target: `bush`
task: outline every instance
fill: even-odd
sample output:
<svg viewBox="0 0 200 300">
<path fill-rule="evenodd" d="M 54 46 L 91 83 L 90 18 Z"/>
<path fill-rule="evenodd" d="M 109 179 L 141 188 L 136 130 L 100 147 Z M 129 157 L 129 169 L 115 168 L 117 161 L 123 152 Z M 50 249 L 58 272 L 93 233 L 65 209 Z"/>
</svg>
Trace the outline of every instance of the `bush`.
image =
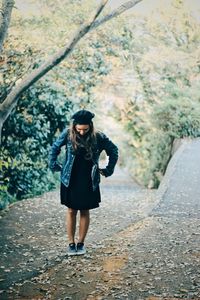
<svg viewBox="0 0 200 300">
<path fill-rule="evenodd" d="M 153 109 L 152 118 L 152 122 L 155 127 L 160 129 L 165 132 L 172 137 L 177 138 L 181 138 L 190 136 L 192 137 L 196 137 L 200 136 L 200 103 L 189 98 L 185 98 L 180 95 L 177 99 L 170 98 L 163 102 L 161 106 L 157 106 Z"/>
<path fill-rule="evenodd" d="M 119 100 L 119 104 L 115 102 L 115 109 L 114 116 L 123 126 L 128 136 L 125 150 L 122 153 L 124 162 L 130 171 L 131 175 L 143 185 L 150 187 L 158 187 L 167 167 L 171 154 L 173 142 L 175 138 L 179 138 L 190 137 L 194 138 L 200 136 L 200 129 L 199 70 L 196 57 L 199 57 L 199 48 L 198 23 L 185 10 L 184 4 L 181 2 L 179 6 L 174 6 L 170 12 L 165 12 L 162 16 L 162 23 L 158 22 L 156 18 L 143 19 L 127 22 L 125 26 L 121 26 L 121 38 L 119 38 L 121 48 L 117 51 L 126 67 L 128 78 L 131 70 L 133 75 L 129 85 L 125 80 L 127 93 L 123 101 Z"/>
<path fill-rule="evenodd" d="M 129 168 L 132 175 L 142 184 L 149 187 L 157 188 L 164 174 L 171 156 L 171 152 L 174 139 L 189 137 L 200 137 L 200 103 L 194 97 L 194 99 L 187 97 L 187 93 L 184 89 L 181 93 L 177 91 L 177 96 L 173 98 L 169 95 L 162 99 L 161 103 L 152 105 L 146 104 L 134 107 L 131 103 L 129 119 L 124 120 L 125 126 L 130 135 L 127 147 L 131 147 L 131 153 L 129 161 Z"/>
<path fill-rule="evenodd" d="M 2 147 L 2 158 L 1 156 L 3 174 L 4 190 L 17 199 L 21 199 L 42 193 L 55 187 L 55 181 L 52 175 L 48 171 L 48 155 L 51 144 L 58 129 L 62 131 L 69 121 L 68 118 L 70 111 L 74 106 L 68 101 L 67 102 L 64 92 L 61 88 L 57 89 L 56 86 L 49 81 L 45 80 L 30 88 L 19 100 L 17 108 L 10 116 L 5 123 L 3 128 Z"/>
<path fill-rule="evenodd" d="M 21 96 L 15 109 L 6 121 L 3 127 L 2 138 L 2 148 L 0 160 L 0 168 L 2 172 L 1 183 L 1 208 L 5 207 L 9 203 L 18 200 L 39 195 L 56 187 L 58 182 L 58 176 L 51 173 L 48 169 L 48 158 L 50 147 L 58 134 L 69 124 L 69 120 L 73 112 L 86 106 L 93 107 L 93 98 L 91 90 L 99 81 L 102 76 L 107 74 L 109 69 L 105 63 L 103 54 L 95 50 L 89 51 L 77 49 L 73 55 L 73 59 L 71 63 L 65 62 L 60 66 L 55 68 L 51 73 L 31 87 Z M 10 62 L 10 66 L 4 69 L 4 77 L 3 84 L 0 91 L 2 95 L 7 93 L 12 82 L 13 77 L 16 71 L 16 65 L 14 70 Z"/>
</svg>

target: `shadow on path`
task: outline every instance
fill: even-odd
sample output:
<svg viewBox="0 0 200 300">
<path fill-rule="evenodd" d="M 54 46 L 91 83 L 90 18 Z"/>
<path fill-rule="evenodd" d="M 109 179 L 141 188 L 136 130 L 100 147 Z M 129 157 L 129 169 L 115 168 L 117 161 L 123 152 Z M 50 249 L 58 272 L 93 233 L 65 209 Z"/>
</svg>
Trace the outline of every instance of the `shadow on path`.
<svg viewBox="0 0 200 300">
<path fill-rule="evenodd" d="M 49 193 L 41 198 L 16 204 L 1 219 L 1 227 L 3 232 L 1 250 L 3 254 L 1 258 L 1 288 L 7 290 L 1 292 L 1 299 L 8 299 L 99 300 L 112 300 L 116 299 L 125 300 L 151 300 L 200 299 L 200 232 L 199 203 L 200 187 L 199 183 L 200 173 L 200 138 L 183 144 L 175 154 L 170 162 L 164 179 L 157 193 L 143 189 L 133 182 L 123 170 L 117 169 L 113 178 L 102 180 L 102 199 L 101 208 L 91 211 L 91 225 L 87 241 L 87 254 L 82 257 L 65 257 L 67 243 L 64 225 L 65 213 L 65 208 L 59 205 L 59 196 L 58 192 Z"/>
<path fill-rule="evenodd" d="M 15 283 L 24 281 L 40 274 L 59 263 L 66 257 L 67 240 L 65 230 L 65 218 L 66 208 L 60 204 L 59 195 L 59 191 L 54 191 L 46 194 L 41 197 L 22 201 L 15 204 L 6 212 L 1 212 L 0 221 L 1 234 L 0 245 L 1 256 L 0 259 L 0 289 L 5 291 Z M 102 196 L 102 202 L 100 208 L 91 211 L 91 223 L 87 241 L 97 246 L 101 241 L 115 233 L 120 231 L 129 225 L 144 217 L 153 205 L 153 192 L 147 191 L 139 186 L 123 171 L 117 167 L 115 174 L 109 178 L 103 178 L 101 186 Z"/>
</svg>

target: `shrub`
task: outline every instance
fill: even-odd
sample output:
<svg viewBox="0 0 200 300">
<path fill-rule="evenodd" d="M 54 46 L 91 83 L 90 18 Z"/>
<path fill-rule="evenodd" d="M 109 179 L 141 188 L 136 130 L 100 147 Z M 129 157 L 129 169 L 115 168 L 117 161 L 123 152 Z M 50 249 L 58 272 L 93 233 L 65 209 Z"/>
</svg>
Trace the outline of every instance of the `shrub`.
<svg viewBox="0 0 200 300">
<path fill-rule="evenodd" d="M 56 137 L 69 123 L 69 119 L 74 111 L 86 106 L 93 107 L 93 98 L 91 90 L 99 81 L 102 76 L 107 74 L 109 69 L 105 63 L 103 53 L 93 50 L 88 53 L 86 49 L 82 50 L 77 49 L 73 55 L 71 63 L 64 62 L 61 66 L 57 67 L 41 80 L 29 88 L 20 98 L 16 108 L 5 122 L 2 134 L 2 150 L 0 160 L 0 167 L 2 172 L 1 198 L 1 207 L 3 207 L 12 201 L 34 196 L 39 195 L 56 187 L 58 182 L 58 175 L 53 175 L 48 169 L 48 158 L 50 147 Z M 1 88 L 1 95 L 6 94 L 9 90 L 14 75 L 16 71 L 16 65 L 14 70 L 10 62 L 10 66 L 4 69 L 3 84 Z"/>
</svg>

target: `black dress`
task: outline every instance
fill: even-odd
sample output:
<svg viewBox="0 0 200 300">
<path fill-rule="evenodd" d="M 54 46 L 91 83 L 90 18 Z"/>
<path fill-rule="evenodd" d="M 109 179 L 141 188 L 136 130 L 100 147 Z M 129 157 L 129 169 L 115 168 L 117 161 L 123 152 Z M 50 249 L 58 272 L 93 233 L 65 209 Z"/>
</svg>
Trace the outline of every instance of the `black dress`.
<svg viewBox="0 0 200 300">
<path fill-rule="evenodd" d="M 99 202 L 101 202 L 100 190 L 99 187 L 93 192 L 92 186 L 91 171 L 93 165 L 92 160 L 88 160 L 84 158 L 85 153 L 85 149 L 80 149 L 78 153 L 76 154 L 69 183 L 69 187 L 66 187 L 62 182 L 60 192 L 61 200 L 61 204 L 73 209 L 78 210 L 84 210 L 93 209 L 99 207 Z"/>
</svg>

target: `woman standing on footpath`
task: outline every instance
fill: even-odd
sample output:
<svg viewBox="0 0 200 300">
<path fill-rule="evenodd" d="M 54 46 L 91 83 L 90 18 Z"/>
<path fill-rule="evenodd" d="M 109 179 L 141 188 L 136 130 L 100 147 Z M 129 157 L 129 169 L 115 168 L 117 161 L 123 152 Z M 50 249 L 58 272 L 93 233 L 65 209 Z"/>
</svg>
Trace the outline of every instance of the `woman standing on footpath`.
<svg viewBox="0 0 200 300">
<path fill-rule="evenodd" d="M 80 110 L 72 116 L 73 121 L 69 129 L 65 129 L 51 147 L 50 155 L 49 166 L 52 171 L 61 171 L 61 187 L 60 191 L 61 203 L 62 204 L 68 207 L 67 212 L 67 231 L 69 243 L 68 250 L 68 255 L 78 255 L 85 254 L 86 250 L 84 244 L 85 238 L 88 231 L 90 219 L 89 210 L 99 207 L 101 200 L 99 185 L 100 181 L 100 175 L 107 177 L 112 175 L 118 159 L 118 148 L 104 133 L 95 131 L 92 120 L 95 115 L 89 111 L 85 110 Z M 98 165 L 100 153 L 104 150 L 109 158 L 108 164 L 104 169 L 100 169 Z M 63 145 L 66 149 L 66 155 L 63 167 L 56 161 Z M 80 219 L 78 244 L 75 243 L 76 222 L 77 212 L 80 211 Z"/>
</svg>

